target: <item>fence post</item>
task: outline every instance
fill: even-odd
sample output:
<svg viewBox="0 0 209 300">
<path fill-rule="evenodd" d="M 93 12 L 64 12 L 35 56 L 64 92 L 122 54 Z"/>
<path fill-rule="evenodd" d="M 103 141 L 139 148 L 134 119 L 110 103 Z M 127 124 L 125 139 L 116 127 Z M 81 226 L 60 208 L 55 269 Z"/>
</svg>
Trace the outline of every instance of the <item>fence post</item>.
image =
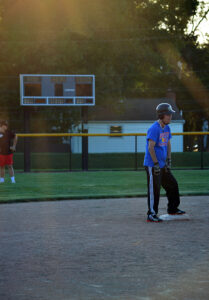
<svg viewBox="0 0 209 300">
<path fill-rule="evenodd" d="M 82 139 L 82 168 L 84 171 L 88 171 L 88 136 L 83 136 Z M 84 133 L 88 133 L 88 129 L 84 129 L 83 132 Z"/>
<path fill-rule="evenodd" d="M 138 167 L 138 163 L 137 150 L 138 152 L 137 145 L 137 137 L 135 134 L 135 170 L 137 171 Z"/>
<path fill-rule="evenodd" d="M 69 154 L 69 171 L 72 171 L 72 155 L 71 142 L 72 136 L 70 136 L 70 140 L 69 147 L 70 148 L 69 151 L 70 151 Z"/>
<path fill-rule="evenodd" d="M 205 168 L 204 167 L 203 155 L 204 147 L 203 143 L 204 137 L 204 135 L 202 135 L 200 136 L 201 146 L 201 169 Z"/>
<path fill-rule="evenodd" d="M 87 171 L 88 171 L 88 136 L 82 136 L 82 170 Z M 81 111 L 82 115 L 82 133 L 88 133 L 88 127 L 87 129 L 88 119 L 88 107 L 83 106 Z"/>
<path fill-rule="evenodd" d="M 24 137 L 24 172 L 30 172 L 31 168 L 31 162 L 30 140 L 32 140 L 28 137 Z M 24 107 L 24 131 L 25 133 L 29 133 L 30 131 L 30 108 L 26 107 Z"/>
</svg>

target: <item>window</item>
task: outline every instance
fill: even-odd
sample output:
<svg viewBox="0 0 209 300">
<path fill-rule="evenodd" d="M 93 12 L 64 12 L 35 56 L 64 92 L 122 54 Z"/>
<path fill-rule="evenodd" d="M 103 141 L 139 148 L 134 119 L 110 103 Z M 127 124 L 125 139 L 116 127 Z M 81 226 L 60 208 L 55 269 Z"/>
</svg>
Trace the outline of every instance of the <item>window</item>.
<svg viewBox="0 0 209 300">
<path fill-rule="evenodd" d="M 122 132 L 122 126 L 110 126 L 110 134 L 118 134 L 116 133 L 121 134 Z M 121 136 L 112 136 L 115 137 L 123 137 Z"/>
<path fill-rule="evenodd" d="M 63 84 L 61 83 L 56 83 L 55 86 L 55 96 L 63 96 Z"/>
<path fill-rule="evenodd" d="M 92 84 L 76 84 L 76 96 L 83 96 L 85 97 L 90 96 L 91 98 L 92 94 Z"/>
<path fill-rule="evenodd" d="M 41 84 L 37 83 L 25 83 L 24 86 L 24 95 L 27 96 L 41 96 Z"/>
</svg>

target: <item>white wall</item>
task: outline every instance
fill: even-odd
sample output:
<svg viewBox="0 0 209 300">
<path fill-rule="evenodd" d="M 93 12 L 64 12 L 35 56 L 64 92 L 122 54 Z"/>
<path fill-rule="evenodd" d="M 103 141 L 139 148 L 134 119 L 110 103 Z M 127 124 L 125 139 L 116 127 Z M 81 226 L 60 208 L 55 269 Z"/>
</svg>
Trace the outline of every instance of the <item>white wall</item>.
<svg viewBox="0 0 209 300">
<path fill-rule="evenodd" d="M 182 135 L 180 136 L 174 136 L 173 134 L 171 141 L 172 152 L 183 152 L 183 141 L 184 137 Z M 183 132 L 183 123 L 172 123 L 169 125 L 171 129 L 171 133 L 176 133 Z"/>
<path fill-rule="evenodd" d="M 96 153 L 131 152 L 135 152 L 135 137 L 131 136 L 129 137 L 89 137 L 88 141 L 89 145 L 89 153 Z M 88 133 L 110 133 L 110 126 L 122 126 L 122 133 L 146 133 L 148 129 L 154 122 L 130 122 L 88 122 Z M 172 147 L 173 152 L 183 152 L 183 136 L 173 136 L 171 141 Z M 81 144 L 81 137 L 72 137 L 72 153 L 81 153 L 82 149 Z M 146 137 L 144 136 L 142 137 L 137 137 L 137 152 L 145 152 L 146 141 Z M 171 132 L 183 132 L 183 123 L 171 123 Z"/>
</svg>

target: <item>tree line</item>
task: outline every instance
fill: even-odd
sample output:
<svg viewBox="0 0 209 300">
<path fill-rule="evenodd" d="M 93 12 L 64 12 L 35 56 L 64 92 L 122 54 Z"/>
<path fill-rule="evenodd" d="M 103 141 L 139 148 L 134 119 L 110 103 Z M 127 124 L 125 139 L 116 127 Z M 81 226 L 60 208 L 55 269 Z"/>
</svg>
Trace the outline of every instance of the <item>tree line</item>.
<svg viewBox="0 0 209 300">
<path fill-rule="evenodd" d="M 88 0 L 59 0 L 32 1 L 0 0 L 0 89 L 1 117 L 8 117 L 18 130 L 23 130 L 23 111 L 19 104 L 19 74 L 96 74 L 96 105 L 102 104 L 117 112 L 117 101 L 123 98 L 157 98 L 164 97 L 168 88 L 176 93 L 177 105 L 183 112 L 183 116 L 186 121 L 184 130 L 201 130 L 201 119 L 209 119 L 208 89 L 209 69 L 209 48 L 208 43 L 202 45 L 198 43 L 196 30 L 188 32 L 187 27 L 197 14 L 201 5 L 200 22 L 207 10 L 207 5 L 198 0 Z M 80 121 L 80 114 L 78 110 L 70 108 L 68 110 L 58 109 L 43 110 L 40 114 L 33 112 L 34 118 L 39 118 L 39 129 L 37 123 L 32 125 L 32 130 L 38 130 L 49 131 L 54 124 L 61 131 L 65 131 Z M 60 122 L 60 113 L 62 117 Z"/>
</svg>

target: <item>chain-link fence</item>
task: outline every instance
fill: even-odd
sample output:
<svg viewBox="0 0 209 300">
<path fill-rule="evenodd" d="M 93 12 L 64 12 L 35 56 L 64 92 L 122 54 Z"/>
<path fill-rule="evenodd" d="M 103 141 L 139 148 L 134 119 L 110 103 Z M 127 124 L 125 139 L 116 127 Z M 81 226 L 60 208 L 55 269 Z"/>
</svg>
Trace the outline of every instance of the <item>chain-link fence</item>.
<svg viewBox="0 0 209 300">
<path fill-rule="evenodd" d="M 14 158 L 14 165 L 15 169 L 29 171 L 65 171 L 88 170 L 138 170 L 143 169 L 143 164 L 146 141 L 146 134 L 136 134 L 133 133 L 129 134 L 19 134 L 19 139 L 17 149 Z M 209 132 L 187 132 L 185 133 L 174 133 L 171 140 L 172 150 L 172 167 L 178 169 L 200 169 L 209 168 L 209 151 L 208 142 Z"/>
</svg>

